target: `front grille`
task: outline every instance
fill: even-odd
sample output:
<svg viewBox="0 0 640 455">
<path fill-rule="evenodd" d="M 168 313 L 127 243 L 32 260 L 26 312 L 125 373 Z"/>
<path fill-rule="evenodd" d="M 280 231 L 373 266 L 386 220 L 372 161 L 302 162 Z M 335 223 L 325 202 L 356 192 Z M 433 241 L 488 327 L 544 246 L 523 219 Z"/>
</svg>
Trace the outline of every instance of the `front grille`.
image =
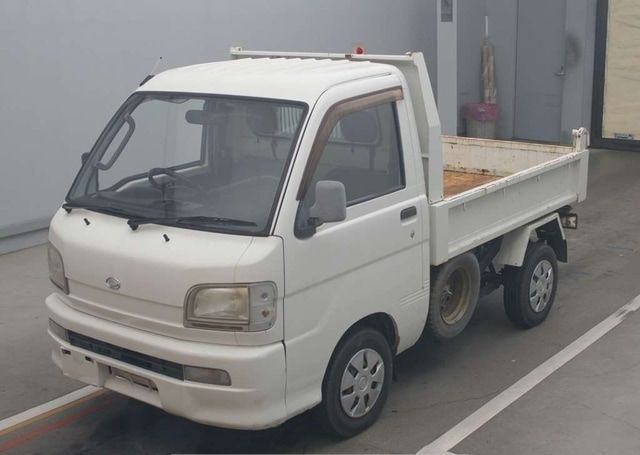
<svg viewBox="0 0 640 455">
<path fill-rule="evenodd" d="M 157 373 L 178 379 L 184 380 L 183 366 L 180 364 L 122 348 L 72 331 L 68 331 L 69 342 L 72 345 L 134 366 Z"/>
</svg>

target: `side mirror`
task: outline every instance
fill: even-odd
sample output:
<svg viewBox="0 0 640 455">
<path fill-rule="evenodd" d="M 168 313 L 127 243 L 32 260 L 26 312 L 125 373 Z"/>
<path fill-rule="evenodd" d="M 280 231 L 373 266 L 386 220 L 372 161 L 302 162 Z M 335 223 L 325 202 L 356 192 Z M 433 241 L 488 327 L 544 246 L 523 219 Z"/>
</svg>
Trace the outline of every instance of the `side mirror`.
<svg viewBox="0 0 640 455">
<path fill-rule="evenodd" d="M 81 163 L 83 166 L 89 157 L 90 153 L 88 152 L 83 152 L 81 156 Z"/>
<path fill-rule="evenodd" d="M 346 217 L 347 202 L 346 201 L 346 191 L 343 183 L 336 181 L 318 181 L 315 188 L 315 204 L 309 209 L 310 223 L 316 227 L 324 223 L 343 221 Z"/>
</svg>

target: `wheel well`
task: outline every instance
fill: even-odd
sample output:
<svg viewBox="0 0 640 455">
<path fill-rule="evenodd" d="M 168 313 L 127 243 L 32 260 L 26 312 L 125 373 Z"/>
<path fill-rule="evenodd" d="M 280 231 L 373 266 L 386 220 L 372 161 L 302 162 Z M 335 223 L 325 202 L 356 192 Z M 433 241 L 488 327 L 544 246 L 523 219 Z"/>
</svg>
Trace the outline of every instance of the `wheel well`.
<svg viewBox="0 0 640 455">
<path fill-rule="evenodd" d="M 394 320 L 389 314 L 383 313 L 374 313 L 358 321 L 351 326 L 340 339 L 338 346 L 342 343 L 345 338 L 355 331 L 367 327 L 375 329 L 381 332 L 385 337 L 389 343 L 393 352 L 395 353 L 399 342 L 399 339 L 396 325 Z"/>
<path fill-rule="evenodd" d="M 531 242 L 544 241 L 555 251 L 557 258 L 560 262 L 567 262 L 568 257 L 567 248 L 567 244 L 561 224 L 557 212 L 541 219 L 516 229 L 508 233 L 503 236 L 500 249 L 495 258 L 496 265 L 520 267 L 523 263 L 526 252 Z"/>
<path fill-rule="evenodd" d="M 542 226 L 541 226 L 536 229 L 536 235 L 539 240 L 543 240 L 553 249 L 556 254 L 558 261 L 566 263 L 568 260 L 568 251 L 566 239 L 564 237 L 561 226 L 557 220 L 554 220 Z"/>
</svg>

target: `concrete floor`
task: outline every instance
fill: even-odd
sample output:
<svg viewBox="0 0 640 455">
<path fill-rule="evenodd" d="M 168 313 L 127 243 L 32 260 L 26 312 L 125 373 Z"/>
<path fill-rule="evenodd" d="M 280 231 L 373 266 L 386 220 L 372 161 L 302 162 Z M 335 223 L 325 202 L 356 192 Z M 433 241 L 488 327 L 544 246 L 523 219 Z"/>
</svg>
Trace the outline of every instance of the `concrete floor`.
<svg viewBox="0 0 640 455">
<path fill-rule="evenodd" d="M 0 347 L 0 419 L 7 417 L 57 397 L 78 388 L 80 384 L 74 381 L 65 379 L 51 362 L 48 350 L 48 337 L 46 333 L 48 319 L 44 307 L 44 297 L 54 289 L 48 278 L 46 247 L 40 246 L 0 256 Z"/>
<path fill-rule="evenodd" d="M 534 330 L 520 331 L 511 326 L 504 315 L 499 291 L 483 300 L 468 330 L 452 342 L 440 343 L 424 340 L 398 358 L 398 375 L 382 418 L 368 431 L 347 441 L 336 441 L 321 434 L 311 416 L 305 413 L 277 429 L 254 433 L 229 431 L 199 425 L 111 393 L 0 437 L 0 451 L 7 447 L 11 453 L 73 453 L 268 452 L 415 453 L 640 293 L 640 154 L 617 152 L 594 152 L 591 157 L 589 199 L 577 209 L 580 216 L 580 230 L 569 231 L 570 263 L 560 267 L 560 285 L 556 303 L 546 323 Z M 640 314 L 635 314 L 459 444 L 451 452 L 474 454 L 639 454 L 640 446 Z M 82 386 L 62 377 L 49 361 L 43 298 L 50 291 L 46 275 L 45 248 L 39 247 L 0 257 L 0 418 L 12 415 Z"/>
</svg>

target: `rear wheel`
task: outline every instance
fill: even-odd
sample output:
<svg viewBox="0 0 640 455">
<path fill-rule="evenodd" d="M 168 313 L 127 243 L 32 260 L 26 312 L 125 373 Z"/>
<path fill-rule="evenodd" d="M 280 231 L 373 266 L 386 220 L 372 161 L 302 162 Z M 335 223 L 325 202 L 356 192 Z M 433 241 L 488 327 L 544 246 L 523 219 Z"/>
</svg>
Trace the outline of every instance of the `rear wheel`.
<svg viewBox="0 0 640 455">
<path fill-rule="evenodd" d="M 539 242 L 530 245 L 526 253 L 522 267 L 507 267 L 504 272 L 504 305 L 507 316 L 515 325 L 525 328 L 531 328 L 540 324 L 546 319 L 555 299 L 558 281 L 558 268 L 556 254 L 550 246 L 543 242 Z"/>
<path fill-rule="evenodd" d="M 366 328 L 354 333 L 341 343 L 337 349 L 328 368 L 323 386 L 323 402 L 320 408 L 324 425 L 329 432 L 341 437 L 349 437 L 359 433 L 372 425 L 379 416 L 386 401 L 392 377 L 392 350 L 386 338 L 377 330 Z"/>
<path fill-rule="evenodd" d="M 468 324 L 477 306 L 480 286 L 480 273 L 478 261 L 475 255 L 471 253 L 467 253 L 452 259 L 441 266 L 435 271 L 431 289 L 429 314 L 427 324 L 430 334 L 439 339 L 450 339 L 458 335 Z"/>
</svg>

